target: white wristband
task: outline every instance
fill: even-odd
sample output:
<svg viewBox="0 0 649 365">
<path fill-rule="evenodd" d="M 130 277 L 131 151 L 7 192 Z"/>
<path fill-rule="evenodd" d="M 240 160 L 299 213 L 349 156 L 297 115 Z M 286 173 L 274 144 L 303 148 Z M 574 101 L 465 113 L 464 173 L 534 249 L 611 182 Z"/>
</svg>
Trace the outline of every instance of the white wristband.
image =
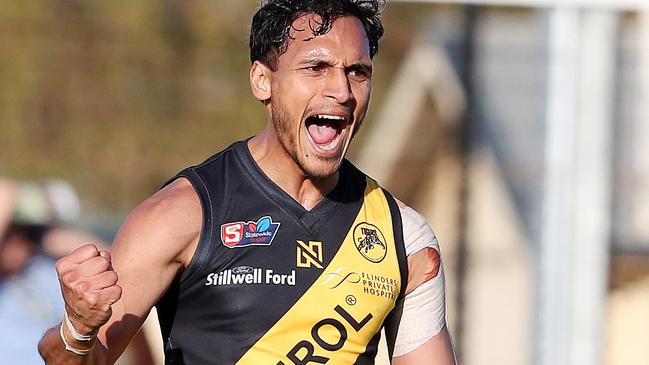
<svg viewBox="0 0 649 365">
<path fill-rule="evenodd" d="M 92 349 L 92 347 L 87 349 L 79 349 L 74 347 L 69 344 L 65 338 L 63 331 L 63 322 L 60 327 L 60 336 L 65 346 L 65 349 L 75 354 L 80 356 L 84 356 L 88 354 Z"/>
<path fill-rule="evenodd" d="M 67 311 L 64 311 L 64 320 L 67 328 L 70 333 L 75 340 L 85 342 L 90 341 L 96 337 L 96 334 L 84 335 L 81 334 L 77 332 L 70 320 L 67 314 Z"/>
</svg>

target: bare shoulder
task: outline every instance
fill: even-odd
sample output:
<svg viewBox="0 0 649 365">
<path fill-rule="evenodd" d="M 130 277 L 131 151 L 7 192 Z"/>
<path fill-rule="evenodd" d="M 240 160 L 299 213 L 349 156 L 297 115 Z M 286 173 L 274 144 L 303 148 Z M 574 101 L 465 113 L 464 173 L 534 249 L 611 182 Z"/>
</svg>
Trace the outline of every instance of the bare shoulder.
<svg viewBox="0 0 649 365">
<path fill-rule="evenodd" d="M 144 201 L 132 212 L 135 214 L 144 214 L 156 217 L 164 218 L 168 216 L 176 219 L 189 213 L 191 215 L 186 218 L 200 218 L 201 214 L 201 204 L 198 196 L 195 190 L 189 181 L 184 178 L 179 178 L 160 190 L 155 194 Z"/>
<path fill-rule="evenodd" d="M 158 258 L 164 264 L 179 265 L 178 270 L 189 262 L 199 238 L 202 225 L 202 207 L 199 197 L 190 182 L 183 178 L 179 178 L 144 201 L 130 213 L 117 236 L 113 248 L 113 257 L 122 253 L 123 249 L 133 253 L 140 253 Z"/>
</svg>

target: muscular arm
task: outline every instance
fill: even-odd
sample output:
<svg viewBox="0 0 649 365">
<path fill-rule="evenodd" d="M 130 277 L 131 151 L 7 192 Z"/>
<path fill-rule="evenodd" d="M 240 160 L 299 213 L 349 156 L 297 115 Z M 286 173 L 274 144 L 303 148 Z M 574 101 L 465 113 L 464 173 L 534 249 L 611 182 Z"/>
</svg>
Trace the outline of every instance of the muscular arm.
<svg viewBox="0 0 649 365">
<path fill-rule="evenodd" d="M 408 256 L 408 281 L 406 289 L 406 295 L 392 363 L 396 365 L 411 365 L 420 364 L 443 365 L 455 365 L 455 359 L 452 343 L 445 322 L 444 280 L 439 251 L 439 246 L 432 230 L 423 217 L 413 210 L 400 203 L 404 230 L 404 239 Z"/>
<path fill-rule="evenodd" d="M 86 334 L 98 330 L 97 338 L 89 355 L 79 356 L 65 350 L 58 326 L 48 331 L 39 344 L 39 351 L 48 364 L 113 364 L 137 332 L 152 307 L 165 292 L 179 271 L 187 265 L 193 254 L 199 238 L 202 219 L 201 203 L 188 180 L 179 179 L 144 202 L 131 213 L 120 230 L 113 246 L 109 262 L 103 261 L 94 245 L 83 246 L 72 254 L 61 259 L 57 265 L 68 316 L 79 333 Z M 109 289 L 104 281 L 109 274 L 97 268 L 105 265 L 110 272 L 110 263 L 118 277 L 116 286 L 121 288 L 121 297 L 113 304 L 105 291 Z M 73 345 L 88 348 L 88 344 L 77 342 L 64 330 L 65 339 Z"/>
</svg>

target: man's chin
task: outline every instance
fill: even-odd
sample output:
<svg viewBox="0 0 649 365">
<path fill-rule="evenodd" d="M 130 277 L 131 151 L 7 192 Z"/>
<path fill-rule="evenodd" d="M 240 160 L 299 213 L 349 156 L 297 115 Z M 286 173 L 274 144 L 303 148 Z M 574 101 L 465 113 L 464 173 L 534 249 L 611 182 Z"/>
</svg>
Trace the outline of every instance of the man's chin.
<svg viewBox="0 0 649 365">
<path fill-rule="evenodd" d="M 331 158 L 321 159 L 321 157 L 317 163 L 301 163 L 300 166 L 306 176 L 313 180 L 324 180 L 336 174 L 339 168 L 340 164 L 340 158 Z"/>
</svg>

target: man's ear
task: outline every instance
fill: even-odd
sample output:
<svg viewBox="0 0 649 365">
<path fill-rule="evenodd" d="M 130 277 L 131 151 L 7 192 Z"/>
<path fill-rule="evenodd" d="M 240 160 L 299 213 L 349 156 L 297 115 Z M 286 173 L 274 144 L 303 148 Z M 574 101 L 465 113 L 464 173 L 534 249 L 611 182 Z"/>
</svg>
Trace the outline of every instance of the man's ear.
<svg viewBox="0 0 649 365">
<path fill-rule="evenodd" d="M 250 72 L 250 82 L 252 91 L 254 96 L 259 100 L 263 102 L 269 100 L 271 96 L 271 77 L 272 73 L 271 69 L 260 61 L 254 61 L 251 67 Z"/>
</svg>

